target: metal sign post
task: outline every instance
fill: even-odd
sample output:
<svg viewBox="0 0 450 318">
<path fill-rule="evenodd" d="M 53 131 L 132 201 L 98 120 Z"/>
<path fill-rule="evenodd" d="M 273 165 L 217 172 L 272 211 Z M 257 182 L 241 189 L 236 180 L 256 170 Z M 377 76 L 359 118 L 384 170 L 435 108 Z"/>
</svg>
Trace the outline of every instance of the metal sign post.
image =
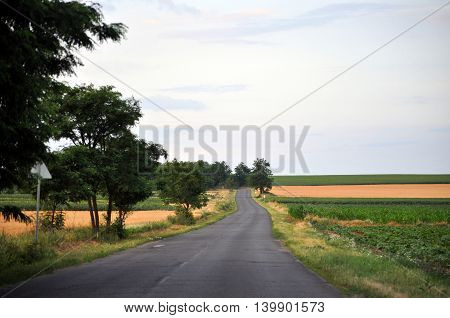
<svg viewBox="0 0 450 318">
<path fill-rule="evenodd" d="M 51 175 L 48 170 L 44 163 L 36 163 L 34 167 L 31 169 L 31 173 L 36 175 L 38 182 L 37 187 L 36 208 L 36 212 L 35 233 L 35 239 L 36 243 L 38 242 L 39 234 L 39 219 L 40 199 L 40 195 L 41 179 L 51 179 Z"/>
</svg>

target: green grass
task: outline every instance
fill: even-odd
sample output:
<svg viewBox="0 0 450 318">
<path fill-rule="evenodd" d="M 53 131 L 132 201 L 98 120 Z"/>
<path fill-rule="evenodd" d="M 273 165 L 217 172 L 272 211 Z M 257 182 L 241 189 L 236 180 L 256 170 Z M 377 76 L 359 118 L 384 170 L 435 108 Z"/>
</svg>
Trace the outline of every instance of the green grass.
<svg viewBox="0 0 450 318">
<path fill-rule="evenodd" d="M 404 224 L 429 223 L 433 223 L 444 222 L 449 223 L 450 219 L 450 205 L 375 205 L 349 204 L 341 205 L 319 204 L 309 205 L 302 205 L 308 214 L 324 218 L 343 220 L 357 220 L 370 221 L 383 224 L 393 222 Z M 298 206 L 296 205 L 288 205 L 291 206 Z"/>
<path fill-rule="evenodd" d="M 279 239 L 293 254 L 309 268 L 317 273 L 341 291 L 344 295 L 354 297 L 449 297 L 449 277 L 441 272 L 448 264 L 448 237 L 448 226 L 435 226 L 429 225 L 396 227 L 386 226 L 374 226 L 362 227 L 366 234 L 361 235 L 359 227 L 346 227 L 333 224 L 332 220 L 320 222 L 322 229 L 316 222 L 315 227 L 311 225 L 312 220 L 300 221 L 288 216 L 287 207 L 276 205 L 257 199 L 257 201 L 267 209 L 272 219 L 274 237 Z M 334 231 L 328 230 L 328 226 L 333 227 Z M 364 236 L 371 238 L 365 241 Z M 403 253 L 407 257 L 400 257 Z M 342 231 L 340 235 L 337 230 Z M 428 264 L 429 259 L 433 260 Z"/>
<path fill-rule="evenodd" d="M 33 243 L 33 233 L 28 233 L 16 236 L 8 236 L 0 233 L 0 286 L 17 282 L 28 278 L 38 273 L 40 274 L 50 272 L 56 269 L 91 261 L 95 259 L 151 241 L 199 229 L 216 222 L 236 211 L 237 207 L 235 200 L 235 191 L 231 191 L 229 196 L 217 204 L 217 211 L 203 214 L 194 225 L 174 225 L 166 221 L 149 223 L 144 225 L 127 227 L 127 238 L 120 240 L 115 236 L 102 233 L 97 239 L 90 228 L 83 228 L 69 229 L 52 232 L 41 232 L 39 246 Z"/>
<path fill-rule="evenodd" d="M 399 198 L 321 198 L 293 197 L 289 197 L 267 196 L 265 200 L 269 201 L 288 204 L 341 204 L 339 205 L 348 204 L 380 205 L 446 205 L 450 205 L 450 199 L 433 199 Z"/>
<path fill-rule="evenodd" d="M 0 194 L 0 205 L 14 205 L 19 207 L 24 210 L 34 210 L 36 207 L 36 201 L 34 197 L 30 194 Z M 156 197 L 150 197 L 145 200 L 138 203 L 134 206 L 132 210 L 138 211 L 147 210 L 175 210 L 172 206 L 165 205 L 160 198 Z M 87 201 L 81 201 L 79 202 L 71 202 L 63 209 L 69 211 L 89 210 Z M 97 200 L 99 210 L 107 210 L 108 203 L 106 198 L 99 197 Z M 45 201 L 42 208 L 45 209 Z"/>
<path fill-rule="evenodd" d="M 413 184 L 450 183 L 450 174 L 431 174 L 427 175 L 423 174 L 419 175 L 409 174 L 380 174 L 378 175 L 316 175 L 312 176 L 308 175 L 278 176 L 274 176 L 274 185 L 296 186 L 297 185 L 352 185 L 375 184 Z"/>
</svg>

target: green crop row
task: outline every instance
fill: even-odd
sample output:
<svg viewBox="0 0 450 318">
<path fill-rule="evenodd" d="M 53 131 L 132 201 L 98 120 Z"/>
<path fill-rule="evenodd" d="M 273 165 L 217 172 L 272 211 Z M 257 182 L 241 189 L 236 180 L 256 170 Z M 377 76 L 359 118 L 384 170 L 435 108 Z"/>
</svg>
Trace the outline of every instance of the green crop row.
<svg viewBox="0 0 450 318">
<path fill-rule="evenodd" d="M 413 263 L 425 269 L 426 270 L 448 275 L 450 267 L 450 227 L 444 225 L 440 226 L 432 225 L 402 226 L 342 226 L 328 223 L 312 222 L 317 229 L 332 235 L 330 237 L 340 236 L 351 240 L 358 246 L 367 248 L 376 254 L 381 254 L 391 256 L 408 263 Z"/>
<path fill-rule="evenodd" d="M 5 195 L 1 194 L 0 197 L 0 205 L 13 205 L 18 207 L 24 210 L 34 210 L 36 207 L 36 201 L 29 195 L 11 195 L 9 194 Z M 145 200 L 137 203 L 132 209 L 138 211 L 147 210 L 171 210 L 175 209 L 171 206 L 165 205 L 160 198 L 156 197 L 150 197 Z M 70 210 L 74 211 L 81 210 L 88 210 L 88 203 L 85 201 L 78 202 L 71 202 L 62 208 L 65 210 Z M 108 205 L 107 199 L 102 198 L 97 199 L 98 210 L 106 210 Z M 48 208 L 45 204 L 45 202 L 42 202 L 42 209 L 46 209 Z"/>
<path fill-rule="evenodd" d="M 393 222 L 405 224 L 450 222 L 450 205 L 366 205 L 358 205 L 348 204 L 342 205 L 316 204 L 314 205 L 301 205 L 308 214 L 317 216 L 324 218 L 343 220 L 365 220 L 383 224 Z"/>
<path fill-rule="evenodd" d="M 352 204 L 375 205 L 446 205 L 450 205 L 450 199 L 427 199 L 405 198 L 313 198 L 293 197 L 289 197 L 267 196 L 267 201 L 269 201 L 287 204 L 336 204 L 342 205 L 345 204 Z"/>
</svg>

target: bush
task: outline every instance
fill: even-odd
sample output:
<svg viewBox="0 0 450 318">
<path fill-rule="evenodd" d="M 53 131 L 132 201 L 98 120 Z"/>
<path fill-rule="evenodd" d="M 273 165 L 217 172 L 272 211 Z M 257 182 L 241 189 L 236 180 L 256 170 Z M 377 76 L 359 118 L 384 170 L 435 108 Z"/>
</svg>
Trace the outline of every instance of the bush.
<svg viewBox="0 0 450 318">
<path fill-rule="evenodd" d="M 195 224 L 195 219 L 192 213 L 193 212 L 187 212 L 183 209 L 179 208 L 175 211 L 175 216 L 168 216 L 167 219 L 170 223 L 174 224 L 187 225 L 191 225 Z"/>
<path fill-rule="evenodd" d="M 290 206 L 288 210 L 289 215 L 293 217 L 294 218 L 302 220 L 305 218 L 308 213 L 304 205 L 295 205 L 294 206 Z"/>
<path fill-rule="evenodd" d="M 224 201 L 226 202 L 222 202 L 218 203 L 217 207 L 219 211 L 226 212 L 233 210 L 234 206 L 234 202 L 230 201 Z"/>
<path fill-rule="evenodd" d="M 128 233 L 127 232 L 125 228 L 125 223 L 123 219 L 118 217 L 117 217 L 112 224 L 111 223 L 110 230 L 111 232 L 116 234 L 119 239 L 123 239 L 126 238 Z"/>
<path fill-rule="evenodd" d="M 61 230 L 64 228 L 65 222 L 65 213 L 61 211 L 59 212 L 55 212 L 55 215 L 51 212 L 46 212 L 40 220 L 40 223 L 41 227 L 44 231 L 53 230 Z"/>
</svg>

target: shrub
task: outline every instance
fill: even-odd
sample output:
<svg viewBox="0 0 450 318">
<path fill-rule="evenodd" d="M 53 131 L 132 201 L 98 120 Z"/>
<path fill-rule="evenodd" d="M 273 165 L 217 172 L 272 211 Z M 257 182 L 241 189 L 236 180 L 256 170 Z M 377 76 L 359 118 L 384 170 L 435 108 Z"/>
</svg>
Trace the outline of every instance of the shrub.
<svg viewBox="0 0 450 318">
<path fill-rule="evenodd" d="M 45 213 L 41 219 L 40 220 L 41 228 L 44 230 L 61 230 L 64 228 L 65 222 L 65 213 L 61 211 L 59 212 L 49 212 Z"/>
<path fill-rule="evenodd" d="M 188 212 L 185 210 L 181 208 L 177 208 L 175 212 L 175 216 L 168 216 L 168 221 L 173 224 L 187 225 L 191 225 L 195 224 L 195 219 L 191 211 Z"/>
<path fill-rule="evenodd" d="M 116 234 L 119 239 L 123 239 L 126 238 L 128 233 L 127 232 L 125 228 L 125 223 L 123 218 L 121 218 L 117 217 L 111 225 L 110 227 L 110 231 Z"/>
<path fill-rule="evenodd" d="M 217 207 L 219 211 L 225 212 L 230 211 L 234 208 L 234 206 L 233 202 L 229 201 L 224 201 L 226 202 L 222 202 L 218 203 Z"/>
<path fill-rule="evenodd" d="M 288 210 L 289 215 L 293 217 L 294 218 L 302 220 L 305 218 L 308 213 L 304 205 L 293 205 L 295 206 L 290 206 Z"/>
</svg>

